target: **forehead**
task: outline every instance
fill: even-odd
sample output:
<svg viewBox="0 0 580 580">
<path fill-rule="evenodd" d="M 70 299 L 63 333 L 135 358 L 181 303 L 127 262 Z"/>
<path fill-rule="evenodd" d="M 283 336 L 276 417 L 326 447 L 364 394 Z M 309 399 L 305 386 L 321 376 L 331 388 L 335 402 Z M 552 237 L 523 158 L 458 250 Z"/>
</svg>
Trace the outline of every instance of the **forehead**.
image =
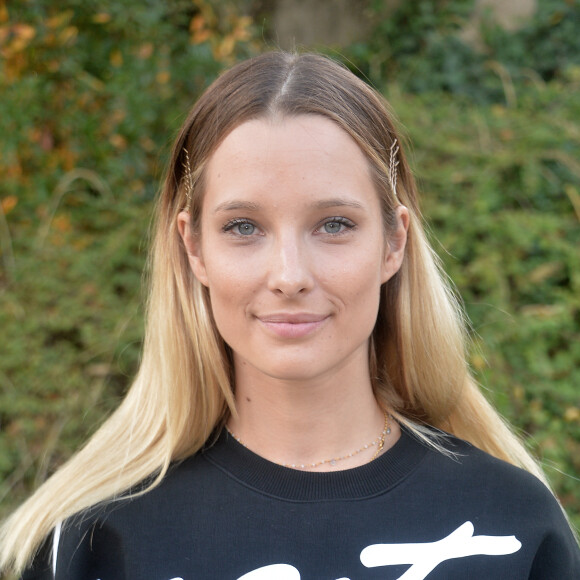
<svg viewBox="0 0 580 580">
<path fill-rule="evenodd" d="M 235 128 L 223 141 L 209 160 L 206 173 L 206 187 L 204 206 L 225 203 L 229 198 L 250 197 L 264 197 L 274 202 L 284 194 L 297 202 L 306 198 L 320 202 L 327 196 L 346 196 L 360 201 L 378 203 L 378 198 L 372 181 L 369 163 L 354 139 L 334 122 L 316 114 L 278 119 L 261 119 L 248 121 Z"/>
<path fill-rule="evenodd" d="M 299 149 L 316 151 L 323 149 L 330 157 L 338 154 L 351 155 L 364 159 L 362 152 L 352 137 L 335 122 L 321 115 L 299 115 L 297 116 L 276 116 L 272 118 L 260 118 L 247 121 L 233 129 L 225 138 L 211 157 L 210 161 L 225 154 L 234 154 L 238 152 L 247 150 L 250 145 L 255 154 L 266 154 L 283 150 L 288 154 Z"/>
</svg>

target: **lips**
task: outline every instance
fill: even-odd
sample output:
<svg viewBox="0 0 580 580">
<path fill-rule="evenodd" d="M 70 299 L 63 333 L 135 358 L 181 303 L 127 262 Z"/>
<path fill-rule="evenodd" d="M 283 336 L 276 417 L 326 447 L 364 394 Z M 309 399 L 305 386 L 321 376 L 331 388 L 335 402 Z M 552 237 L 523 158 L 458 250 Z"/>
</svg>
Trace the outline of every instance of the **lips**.
<svg viewBox="0 0 580 580">
<path fill-rule="evenodd" d="M 323 315 L 311 313 L 275 313 L 256 317 L 261 324 L 269 331 L 281 338 L 299 338 L 307 336 L 311 334 L 323 326 L 328 318 L 328 315 Z"/>
</svg>

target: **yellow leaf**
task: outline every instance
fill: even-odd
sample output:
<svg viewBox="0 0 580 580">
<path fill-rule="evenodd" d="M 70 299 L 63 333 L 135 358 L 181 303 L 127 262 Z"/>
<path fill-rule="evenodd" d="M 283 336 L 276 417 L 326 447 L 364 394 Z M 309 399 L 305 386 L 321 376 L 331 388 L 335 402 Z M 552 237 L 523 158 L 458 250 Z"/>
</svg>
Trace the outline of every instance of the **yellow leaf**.
<svg viewBox="0 0 580 580">
<path fill-rule="evenodd" d="M 54 218 L 53 223 L 53 227 L 60 232 L 66 232 L 71 231 L 72 227 L 69 217 L 65 215 L 61 215 Z"/>
<path fill-rule="evenodd" d="M 77 155 L 70 148 L 66 147 L 61 147 L 56 150 L 58 160 L 60 164 L 65 171 L 71 171 L 75 167 L 77 159 Z"/>
<path fill-rule="evenodd" d="M 129 184 L 129 190 L 134 193 L 142 193 L 145 187 L 144 183 L 140 180 L 132 180 Z"/>
<path fill-rule="evenodd" d="M 214 52 L 215 56 L 218 60 L 226 59 L 227 57 L 231 56 L 234 50 L 235 44 L 235 39 L 231 36 L 226 36 L 222 41 L 216 48 Z"/>
<path fill-rule="evenodd" d="M 245 28 L 247 28 L 251 26 L 252 22 L 252 18 L 249 16 L 241 16 L 238 20 L 238 27 Z"/>
<path fill-rule="evenodd" d="M 60 61 L 56 59 L 52 60 L 47 62 L 47 68 L 49 72 L 53 73 L 57 72 L 60 68 Z"/>
<path fill-rule="evenodd" d="M 22 178 L 23 172 L 21 165 L 17 162 L 8 166 L 3 172 L 3 177 L 18 178 Z"/>
<path fill-rule="evenodd" d="M 191 19 L 189 29 L 191 33 L 198 32 L 204 29 L 205 27 L 205 20 L 203 16 L 199 14 L 198 14 Z"/>
<path fill-rule="evenodd" d="M 150 152 L 156 150 L 156 146 L 153 140 L 147 136 L 145 136 L 140 138 L 140 144 L 145 150 Z"/>
<path fill-rule="evenodd" d="M 232 35 L 237 41 L 244 41 L 249 39 L 251 37 L 249 28 L 252 22 L 251 18 L 247 16 L 239 18 L 236 25 Z"/>
<path fill-rule="evenodd" d="M 102 378 L 108 376 L 111 372 L 111 365 L 108 363 L 94 363 L 86 367 L 86 372 L 89 376 Z"/>
<path fill-rule="evenodd" d="M 471 364 L 474 369 L 478 370 L 482 370 L 486 366 L 486 362 L 484 357 L 480 354 L 474 354 L 471 358 Z"/>
<path fill-rule="evenodd" d="M 557 316 L 561 314 L 563 309 L 564 308 L 560 305 L 532 304 L 521 307 L 520 312 L 525 316 L 534 317 L 540 319 L 549 319 Z"/>
<path fill-rule="evenodd" d="M 160 84 L 167 84 L 170 80 L 171 76 L 169 72 L 170 71 L 160 71 L 156 76 L 156 81 Z"/>
<path fill-rule="evenodd" d="M 10 28 L 7 26 L 0 26 L 0 46 L 2 46 L 6 42 L 10 35 Z"/>
<path fill-rule="evenodd" d="M 153 43 L 148 42 L 143 44 L 142 44 L 139 48 L 137 53 L 139 58 L 143 59 L 147 59 L 151 57 L 153 53 L 154 49 L 154 47 Z"/>
<path fill-rule="evenodd" d="M 69 23 L 74 15 L 74 10 L 67 10 L 47 19 L 45 21 L 48 28 L 52 28 L 53 29 L 62 27 Z"/>
<path fill-rule="evenodd" d="M 543 282 L 551 277 L 557 273 L 562 269 L 562 262 L 547 262 L 540 265 L 535 268 L 530 272 L 528 277 L 530 282 L 533 284 L 539 284 Z"/>
<path fill-rule="evenodd" d="M 73 248 L 78 251 L 81 251 L 88 247 L 90 243 L 89 239 L 85 237 L 86 238 L 80 238 L 73 241 L 72 244 Z"/>
<path fill-rule="evenodd" d="M 14 196 L 8 196 L 4 198 L 3 198 L 0 204 L 2 208 L 2 210 L 5 215 L 12 211 L 17 204 L 18 202 L 18 198 Z"/>
<path fill-rule="evenodd" d="M 577 216 L 580 222 L 580 195 L 577 189 L 571 184 L 566 184 L 564 187 L 564 191 L 570 200 Z"/>
<path fill-rule="evenodd" d="M 61 31 L 59 37 L 59 41 L 62 45 L 71 44 L 76 38 L 78 34 L 78 29 L 74 26 L 70 26 Z"/>
<path fill-rule="evenodd" d="M 201 44 L 206 41 L 210 39 L 211 35 L 210 31 L 206 29 L 207 30 L 202 30 L 197 32 L 192 35 L 191 40 L 193 44 Z"/>
<path fill-rule="evenodd" d="M 19 23 L 14 25 L 12 29 L 13 37 L 10 49 L 11 48 L 13 52 L 18 52 L 24 49 L 36 35 L 36 29 L 31 26 L 26 24 Z"/>
<path fill-rule="evenodd" d="M 127 143 L 126 139 L 122 136 L 118 134 L 113 134 L 109 139 L 110 143 L 116 148 L 121 149 L 125 149 L 127 145 Z"/>
<path fill-rule="evenodd" d="M 117 49 L 112 52 L 110 57 L 110 61 L 113 66 L 118 68 L 122 66 L 123 64 L 123 57 L 121 51 Z"/>
<path fill-rule="evenodd" d="M 506 113 L 506 108 L 502 105 L 496 104 L 491 107 L 491 110 L 494 116 L 499 117 L 504 117 Z"/>
<path fill-rule="evenodd" d="M 92 19 L 94 23 L 101 24 L 107 23 L 111 21 L 112 18 L 110 14 L 102 12 L 94 15 Z"/>
<path fill-rule="evenodd" d="M 80 80 L 89 86 L 93 91 L 98 92 L 103 91 L 105 87 L 105 83 L 85 71 L 81 71 L 78 75 L 79 80 Z"/>
<path fill-rule="evenodd" d="M 565 412 L 564 415 L 565 420 L 569 422 L 578 421 L 580 420 L 580 409 L 576 407 L 568 407 Z"/>
<path fill-rule="evenodd" d="M 191 19 L 189 28 L 191 36 L 191 42 L 194 44 L 200 44 L 207 41 L 211 36 L 211 32 L 208 27 L 207 22 L 203 15 L 199 14 Z"/>
<path fill-rule="evenodd" d="M 9 18 L 8 10 L 6 6 L 6 4 L 4 0 L 0 0 L 0 23 L 3 23 L 8 22 Z"/>
</svg>

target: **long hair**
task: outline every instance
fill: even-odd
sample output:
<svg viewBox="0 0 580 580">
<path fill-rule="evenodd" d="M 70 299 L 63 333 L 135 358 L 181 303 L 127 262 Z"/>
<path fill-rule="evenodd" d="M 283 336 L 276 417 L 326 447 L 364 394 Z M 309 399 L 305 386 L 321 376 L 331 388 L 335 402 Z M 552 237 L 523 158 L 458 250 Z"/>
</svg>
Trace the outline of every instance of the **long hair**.
<svg viewBox="0 0 580 580">
<path fill-rule="evenodd" d="M 396 206 L 401 203 L 409 209 L 410 217 L 406 254 L 400 271 L 383 286 L 376 325 L 371 336 L 369 354 L 372 384 L 377 400 L 419 436 L 424 436 L 426 424 L 451 432 L 495 456 L 527 469 L 545 481 L 541 470 L 484 397 L 471 377 L 466 360 L 466 331 L 462 311 L 424 234 L 415 183 L 401 146 L 398 156 L 396 197 L 391 190 L 388 171 L 390 150 L 395 139 L 401 143 L 392 112 L 381 96 L 345 68 L 324 56 L 271 52 L 239 64 L 218 78 L 195 104 L 178 135 L 156 210 L 155 234 L 150 257 L 150 286 L 144 347 L 140 369 L 124 401 L 81 450 L 61 468 L 5 522 L 0 532 L 0 568 L 21 571 L 57 524 L 76 513 L 101 502 L 117 500 L 141 482 L 148 481 L 145 492 L 160 483 L 171 463 L 196 453 L 234 410 L 232 355 L 216 329 L 206 288 L 193 276 L 177 226 L 177 216 L 186 206 L 191 214 L 191 227 L 198 228 L 203 199 L 205 168 L 213 152 L 234 128 L 251 119 L 320 115 L 336 123 L 355 140 L 368 161 L 380 200 L 385 232 L 394 227 Z"/>
</svg>

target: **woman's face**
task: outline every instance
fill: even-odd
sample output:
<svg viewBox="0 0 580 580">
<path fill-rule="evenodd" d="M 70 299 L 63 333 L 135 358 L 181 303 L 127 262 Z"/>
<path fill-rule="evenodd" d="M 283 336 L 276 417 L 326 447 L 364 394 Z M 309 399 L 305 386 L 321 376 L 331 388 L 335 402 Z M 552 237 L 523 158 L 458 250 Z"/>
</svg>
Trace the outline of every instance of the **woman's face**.
<svg viewBox="0 0 580 580">
<path fill-rule="evenodd" d="M 406 208 L 399 206 L 399 228 L 385 239 L 379 199 L 371 179 L 368 163 L 353 139 L 332 121 L 320 116 L 307 115 L 275 121 L 255 120 L 244 123 L 227 136 L 208 163 L 199 237 L 192 236 L 188 226 L 189 214 L 181 212 L 179 223 L 194 274 L 209 290 L 214 318 L 221 335 L 234 353 L 236 373 L 243 369 L 276 379 L 303 380 L 330 377 L 344 371 L 347 365 L 361 365 L 361 369 L 368 369 L 368 341 L 376 320 L 381 286 L 399 269 L 403 255 L 408 219 Z"/>
</svg>

